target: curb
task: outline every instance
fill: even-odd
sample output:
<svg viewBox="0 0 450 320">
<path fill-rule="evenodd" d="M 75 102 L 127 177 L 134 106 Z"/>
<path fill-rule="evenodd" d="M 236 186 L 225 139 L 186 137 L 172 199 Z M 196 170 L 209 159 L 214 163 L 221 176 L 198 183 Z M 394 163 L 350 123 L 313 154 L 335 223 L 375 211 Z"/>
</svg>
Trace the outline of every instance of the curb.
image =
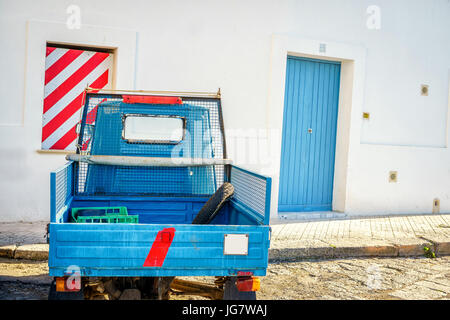
<svg viewBox="0 0 450 320">
<path fill-rule="evenodd" d="M 23 259 L 39 261 L 43 261 L 48 260 L 48 256 L 49 246 L 48 244 L 29 244 L 25 245 L 9 245 L 0 247 L 0 257 L 14 259 Z"/>
<path fill-rule="evenodd" d="M 357 245 L 344 242 L 335 245 L 321 240 L 309 241 L 303 241 L 307 243 L 300 246 L 298 241 L 280 240 L 273 241 L 272 246 L 269 250 L 269 262 L 288 261 L 295 261 L 309 259 L 325 259 L 355 257 L 412 257 L 425 256 L 424 248 L 428 246 L 437 256 L 450 255 L 450 241 L 431 238 L 420 237 L 415 239 L 406 239 L 396 242 L 389 242 L 381 240 L 371 240 L 370 243 L 362 243 Z M 26 245 L 9 245 L 0 247 L 0 257 L 14 259 L 22 259 L 40 261 L 48 260 L 48 256 L 49 244 L 28 244 Z"/>
<path fill-rule="evenodd" d="M 308 259 L 327 259 L 346 258 L 369 257 L 425 257 L 425 248 L 429 248 L 437 257 L 445 255 L 450 255 L 450 241 L 431 241 L 427 239 L 417 239 L 404 239 L 403 242 L 390 242 L 378 240 L 370 241 L 374 243 L 358 245 L 339 244 L 335 245 L 322 241 L 314 246 L 291 246 L 294 244 L 287 241 L 274 241 L 273 248 L 269 249 L 269 262 L 292 261 L 298 261 Z"/>
</svg>

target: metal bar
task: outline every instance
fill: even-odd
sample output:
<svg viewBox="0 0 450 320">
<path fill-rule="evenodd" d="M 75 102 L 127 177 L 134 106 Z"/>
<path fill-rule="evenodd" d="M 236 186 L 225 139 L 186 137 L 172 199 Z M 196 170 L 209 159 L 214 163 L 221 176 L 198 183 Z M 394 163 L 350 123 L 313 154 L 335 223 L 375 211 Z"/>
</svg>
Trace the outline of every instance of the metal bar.
<svg viewBox="0 0 450 320">
<path fill-rule="evenodd" d="M 106 89 L 100 89 L 87 87 L 86 91 L 87 89 L 88 94 L 90 90 L 94 90 L 95 92 L 100 94 L 111 93 L 129 93 L 140 94 L 138 93 L 145 94 L 160 95 L 171 96 L 178 96 L 199 97 L 220 98 L 220 90 L 217 92 L 198 92 L 176 91 L 162 91 L 140 90 L 128 90 Z"/>
<path fill-rule="evenodd" d="M 61 218 L 62 216 L 63 218 L 64 213 L 69 209 L 71 200 L 70 199 L 69 204 L 68 204 L 64 206 L 57 212 L 55 217 L 55 221 L 51 221 L 54 222 L 59 222 Z"/>
<path fill-rule="evenodd" d="M 266 179 L 266 192 L 265 207 L 265 211 L 264 224 L 269 225 L 270 223 L 270 208 L 271 198 L 272 184 L 272 180 L 270 177 Z"/>
<path fill-rule="evenodd" d="M 219 123 L 221 132 L 223 148 L 223 157 L 226 158 L 227 156 L 227 152 L 225 136 L 225 129 L 223 117 L 221 100 L 220 95 L 221 97 L 220 89 L 219 87 L 218 96 L 219 99 L 218 104 L 218 109 Z"/>
<path fill-rule="evenodd" d="M 233 165 L 232 164 L 232 168 L 234 168 L 248 174 L 261 179 L 266 180 L 271 179 L 271 178 L 254 172 L 250 171 L 239 166 Z"/>
<path fill-rule="evenodd" d="M 99 155 L 91 155 L 69 154 L 65 157 L 68 160 L 80 162 L 84 162 L 90 164 L 112 165 L 125 166 L 142 166 L 171 167 L 189 167 L 200 166 L 223 165 L 232 164 L 232 160 L 228 159 L 204 158 L 181 158 L 147 157 L 123 156 Z"/>
<path fill-rule="evenodd" d="M 43 149 L 37 149 L 36 151 L 37 153 L 50 154 L 64 154 L 75 153 L 75 151 L 64 150 L 48 149 L 49 150 Z"/>
<path fill-rule="evenodd" d="M 56 222 L 56 176 L 56 172 L 51 172 L 50 175 L 50 222 Z"/>
</svg>

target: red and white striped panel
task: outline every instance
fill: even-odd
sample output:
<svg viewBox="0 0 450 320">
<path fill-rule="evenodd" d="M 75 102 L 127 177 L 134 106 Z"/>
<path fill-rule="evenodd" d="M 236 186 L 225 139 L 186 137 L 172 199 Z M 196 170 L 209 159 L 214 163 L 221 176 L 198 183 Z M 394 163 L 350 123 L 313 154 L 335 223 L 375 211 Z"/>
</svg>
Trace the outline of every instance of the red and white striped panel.
<svg viewBox="0 0 450 320">
<path fill-rule="evenodd" d="M 77 139 L 76 126 L 80 120 L 83 101 L 84 90 L 88 86 L 92 88 L 111 88 L 113 57 L 111 53 L 59 48 L 51 47 L 47 47 L 45 66 L 45 81 L 42 132 L 42 149 L 47 150 L 75 150 L 75 144 Z"/>
</svg>

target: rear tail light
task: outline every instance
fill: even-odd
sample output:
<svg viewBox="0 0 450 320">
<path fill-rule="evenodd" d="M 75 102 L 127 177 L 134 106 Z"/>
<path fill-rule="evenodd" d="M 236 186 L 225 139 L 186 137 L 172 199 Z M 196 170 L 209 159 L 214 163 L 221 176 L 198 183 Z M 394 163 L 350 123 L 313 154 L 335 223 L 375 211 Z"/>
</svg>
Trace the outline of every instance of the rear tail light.
<svg viewBox="0 0 450 320">
<path fill-rule="evenodd" d="M 259 291 L 260 289 L 260 279 L 257 277 L 247 277 L 243 278 L 238 278 L 236 282 L 237 289 L 244 292 L 247 291 Z"/>
<path fill-rule="evenodd" d="M 78 280 L 74 278 L 73 279 L 69 277 L 56 277 L 56 291 L 59 292 L 73 292 L 80 291 L 81 289 L 81 281 Z"/>
</svg>

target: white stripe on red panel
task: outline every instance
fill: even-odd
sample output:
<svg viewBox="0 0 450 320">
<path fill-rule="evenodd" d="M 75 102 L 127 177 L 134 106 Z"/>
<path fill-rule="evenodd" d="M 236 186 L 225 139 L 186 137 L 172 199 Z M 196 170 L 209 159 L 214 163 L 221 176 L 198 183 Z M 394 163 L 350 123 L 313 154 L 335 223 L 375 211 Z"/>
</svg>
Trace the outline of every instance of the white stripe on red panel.
<svg viewBox="0 0 450 320">
<path fill-rule="evenodd" d="M 86 77 L 102 62 L 109 57 L 109 54 L 97 52 L 83 65 L 71 75 L 57 88 L 50 93 L 44 100 L 44 106 L 43 104 L 44 113 L 48 111 L 55 104 L 69 91 Z"/>
<path fill-rule="evenodd" d="M 46 62 L 44 110 L 43 118 L 42 141 L 42 149 L 74 149 L 77 138 L 75 127 L 80 118 L 80 112 L 83 100 L 83 92 L 87 86 L 98 88 L 103 88 L 108 85 L 109 75 L 109 70 L 112 65 L 112 58 L 110 54 L 68 49 L 48 48 Z"/>
<path fill-rule="evenodd" d="M 74 113 L 80 110 L 83 100 L 84 93 L 82 93 L 74 100 L 60 113 L 51 120 L 47 125 L 43 127 L 42 134 L 42 140 L 45 140 Z M 74 126 L 70 131 L 61 137 L 50 149 L 56 149 L 65 148 L 71 142 L 70 139 L 75 140 L 77 135 L 75 128 Z M 108 82 L 109 70 L 106 70 L 101 76 L 94 81 L 91 85 L 96 88 L 101 88 L 105 86 Z"/>
<path fill-rule="evenodd" d="M 58 106 L 62 100 L 65 105 L 61 105 L 62 108 L 66 107 L 70 102 L 83 92 L 87 85 L 92 83 L 104 73 L 108 69 L 108 65 L 106 63 L 102 63 L 81 82 L 77 86 L 78 91 L 74 94 L 72 89 L 63 99 L 57 102 Z M 78 110 L 56 130 L 44 140 L 42 144 L 43 148 L 49 148 L 65 134 L 65 132 L 71 128 L 70 125 L 74 126 L 80 119 L 81 113 L 80 115 L 81 103 L 80 108 L 76 109 Z M 53 113 L 53 117 L 47 119 L 46 124 L 48 124 L 52 119 L 58 115 L 58 113 Z M 47 116 L 49 112 L 55 109 L 56 105 L 55 105 L 43 116 Z M 63 111 L 61 109 L 59 112 Z M 68 99 L 65 98 L 68 96 Z"/>
<path fill-rule="evenodd" d="M 57 48 L 51 52 L 46 58 L 45 64 L 45 68 L 46 70 L 49 68 L 65 54 L 69 49 L 61 49 Z"/>
<path fill-rule="evenodd" d="M 49 149 L 66 133 L 79 122 L 80 118 L 80 116 L 79 112 L 75 112 L 72 116 L 59 127 L 43 142 L 42 143 L 42 147 L 45 149 Z"/>
<path fill-rule="evenodd" d="M 71 102 L 77 97 L 86 89 L 87 85 L 92 83 L 110 67 L 111 63 L 111 57 L 109 57 L 99 65 L 85 78 L 81 81 L 67 93 L 43 115 L 43 127 L 47 124 L 58 114 Z"/>
<path fill-rule="evenodd" d="M 44 98 L 45 98 L 65 81 L 76 71 L 88 61 L 96 52 L 91 52 L 85 51 L 78 57 L 74 60 L 55 77 L 49 82 L 45 85 L 44 90 Z"/>
</svg>

